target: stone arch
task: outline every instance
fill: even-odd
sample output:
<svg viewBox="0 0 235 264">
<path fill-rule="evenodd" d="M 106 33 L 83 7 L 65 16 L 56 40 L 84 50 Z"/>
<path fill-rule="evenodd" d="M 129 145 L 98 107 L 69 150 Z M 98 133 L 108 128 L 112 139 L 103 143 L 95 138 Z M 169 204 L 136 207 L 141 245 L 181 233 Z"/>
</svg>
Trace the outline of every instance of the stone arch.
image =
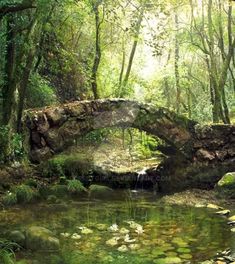
<svg viewBox="0 0 235 264">
<path fill-rule="evenodd" d="M 160 138 L 181 151 L 185 151 L 188 142 L 191 137 L 191 131 L 195 122 L 179 116 L 164 108 L 151 106 L 150 104 L 142 104 L 134 101 L 119 99 L 110 99 L 108 100 L 81 101 L 39 109 L 28 110 L 25 114 L 25 123 L 28 129 L 27 132 L 29 144 L 29 153 L 32 161 L 37 162 L 51 157 L 53 154 L 61 152 L 75 138 L 86 134 L 91 131 L 102 128 L 111 127 L 131 127 L 143 130 Z"/>
</svg>

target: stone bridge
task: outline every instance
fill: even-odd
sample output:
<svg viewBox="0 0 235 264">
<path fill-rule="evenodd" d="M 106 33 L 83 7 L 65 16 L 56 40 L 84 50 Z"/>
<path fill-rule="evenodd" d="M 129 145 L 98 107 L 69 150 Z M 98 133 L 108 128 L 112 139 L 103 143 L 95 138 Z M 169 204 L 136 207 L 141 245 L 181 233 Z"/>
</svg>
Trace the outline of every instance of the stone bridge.
<svg viewBox="0 0 235 264">
<path fill-rule="evenodd" d="M 235 125 L 213 125 L 201 126 L 196 122 L 185 117 L 176 114 L 168 109 L 151 105 L 123 99 L 108 99 L 106 100 L 78 101 L 61 105 L 47 107 L 40 109 L 26 110 L 24 117 L 24 123 L 26 126 L 26 137 L 29 142 L 29 154 L 32 161 L 38 163 L 49 158 L 55 154 L 63 151 L 67 146 L 71 145 L 76 138 L 97 129 L 109 127 L 133 127 L 158 137 L 177 150 L 177 155 L 181 155 L 191 162 L 220 163 L 227 161 L 235 163 Z"/>
</svg>

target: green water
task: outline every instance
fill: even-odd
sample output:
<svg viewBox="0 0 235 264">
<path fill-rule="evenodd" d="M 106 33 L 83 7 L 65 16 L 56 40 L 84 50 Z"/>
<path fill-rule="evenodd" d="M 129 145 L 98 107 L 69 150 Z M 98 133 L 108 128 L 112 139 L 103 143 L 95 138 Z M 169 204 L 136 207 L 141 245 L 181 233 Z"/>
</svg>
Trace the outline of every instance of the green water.
<svg viewBox="0 0 235 264">
<path fill-rule="evenodd" d="M 235 245 L 235 238 L 228 228 L 226 219 L 218 216 L 208 209 L 164 205 L 159 202 L 156 196 L 147 192 L 132 193 L 125 191 L 116 191 L 114 197 L 109 197 L 98 199 L 85 198 L 77 200 L 66 200 L 59 204 L 40 204 L 13 208 L 0 214 L 0 231 L 4 234 L 7 230 L 24 229 L 30 226 L 38 226 L 45 227 L 53 231 L 56 237 L 60 239 L 61 252 L 36 252 L 22 251 L 17 255 L 17 259 L 24 259 L 30 264 L 51 264 L 116 263 L 135 263 L 148 264 L 153 263 L 162 264 L 182 260 L 178 263 L 198 263 L 214 256 L 219 251 Z M 120 234 L 121 227 L 129 230 L 129 242 L 124 241 L 125 234 Z M 80 227 L 86 227 L 93 232 L 89 234 L 82 234 Z M 118 231 L 113 232 L 108 228 L 114 224 L 118 224 Z M 118 237 L 117 245 L 110 246 L 110 239 Z M 81 236 L 79 240 L 71 238 L 73 233 Z M 139 226 L 140 233 L 138 235 L 135 227 Z M 68 233 L 65 238 L 61 233 Z M 133 221 L 131 226 L 127 221 Z"/>
</svg>

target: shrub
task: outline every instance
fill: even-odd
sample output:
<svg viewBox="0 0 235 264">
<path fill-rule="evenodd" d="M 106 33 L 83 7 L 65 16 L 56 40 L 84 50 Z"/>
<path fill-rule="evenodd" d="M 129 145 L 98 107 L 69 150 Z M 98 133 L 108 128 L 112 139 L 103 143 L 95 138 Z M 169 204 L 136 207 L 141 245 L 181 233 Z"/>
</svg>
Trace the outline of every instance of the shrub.
<svg viewBox="0 0 235 264">
<path fill-rule="evenodd" d="M 73 179 L 75 180 L 68 180 L 67 185 L 67 189 L 70 193 L 75 194 L 76 194 L 86 191 L 86 189 L 83 185 L 79 180 Z"/>
<path fill-rule="evenodd" d="M 24 184 L 17 186 L 16 186 L 14 190 L 15 193 L 17 198 L 17 201 L 21 203 L 26 203 L 30 202 L 35 198 L 36 194 L 34 190 L 30 187 L 30 186 Z"/>
</svg>

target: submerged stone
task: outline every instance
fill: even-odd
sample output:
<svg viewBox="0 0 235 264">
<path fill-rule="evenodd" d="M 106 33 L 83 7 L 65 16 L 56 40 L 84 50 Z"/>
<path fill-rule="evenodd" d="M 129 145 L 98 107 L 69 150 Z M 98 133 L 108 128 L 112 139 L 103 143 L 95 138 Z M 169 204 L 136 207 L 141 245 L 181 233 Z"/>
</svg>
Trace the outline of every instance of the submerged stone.
<svg viewBox="0 0 235 264">
<path fill-rule="evenodd" d="M 90 229 L 85 227 L 83 228 L 81 228 L 81 234 L 88 235 L 88 234 L 92 234 L 94 232 Z"/>
<path fill-rule="evenodd" d="M 74 233 L 71 237 L 72 239 L 77 240 L 81 239 L 81 235 L 80 235 L 76 233 Z"/>
<path fill-rule="evenodd" d="M 121 228 L 119 232 L 122 234 L 128 234 L 130 231 L 129 230 L 125 228 Z"/>
<path fill-rule="evenodd" d="M 235 221 L 235 215 L 234 215 L 230 217 L 227 219 L 231 222 Z"/>
<path fill-rule="evenodd" d="M 110 188 L 106 186 L 93 184 L 94 185 L 90 185 L 89 189 L 90 195 L 97 197 L 101 197 L 105 196 L 104 197 L 113 193 L 113 190 Z"/>
<path fill-rule="evenodd" d="M 125 245 L 123 245 L 117 248 L 119 249 L 116 249 L 120 252 L 127 252 L 128 251 L 128 247 Z"/>
<path fill-rule="evenodd" d="M 192 259 L 192 255 L 190 254 L 182 254 L 181 253 L 180 258 L 185 259 Z"/>
<path fill-rule="evenodd" d="M 182 263 L 182 260 L 178 257 L 167 257 L 165 258 L 161 258 L 154 260 L 154 263 L 159 264 L 173 264 Z"/>
<path fill-rule="evenodd" d="M 178 247 L 177 252 L 182 253 L 188 253 L 192 251 L 188 248 L 179 248 Z"/>
<path fill-rule="evenodd" d="M 221 209 L 221 207 L 215 204 L 209 204 L 208 203 L 207 208 L 219 210 Z"/>
<path fill-rule="evenodd" d="M 230 214 L 230 210 L 220 210 L 222 211 L 217 211 L 216 214 L 219 215 L 226 216 Z"/>
<path fill-rule="evenodd" d="M 103 231 L 107 230 L 107 225 L 105 224 L 97 224 L 95 227 L 98 229 L 96 230 Z"/>
<path fill-rule="evenodd" d="M 118 240 L 121 238 L 117 237 L 114 237 L 106 241 L 106 245 L 113 246 L 119 245 L 118 244 Z"/>
<path fill-rule="evenodd" d="M 57 250 L 55 251 L 59 250 L 60 246 L 60 244 L 59 240 L 55 237 L 51 231 L 43 227 L 36 226 L 32 226 L 26 230 L 26 248 L 32 250 L 36 251 L 37 250 L 41 250 L 45 251 L 52 250 L 52 251 Z"/>
<path fill-rule="evenodd" d="M 130 244 L 129 247 L 131 250 L 136 250 L 140 248 L 140 245 L 138 244 Z"/>
</svg>

